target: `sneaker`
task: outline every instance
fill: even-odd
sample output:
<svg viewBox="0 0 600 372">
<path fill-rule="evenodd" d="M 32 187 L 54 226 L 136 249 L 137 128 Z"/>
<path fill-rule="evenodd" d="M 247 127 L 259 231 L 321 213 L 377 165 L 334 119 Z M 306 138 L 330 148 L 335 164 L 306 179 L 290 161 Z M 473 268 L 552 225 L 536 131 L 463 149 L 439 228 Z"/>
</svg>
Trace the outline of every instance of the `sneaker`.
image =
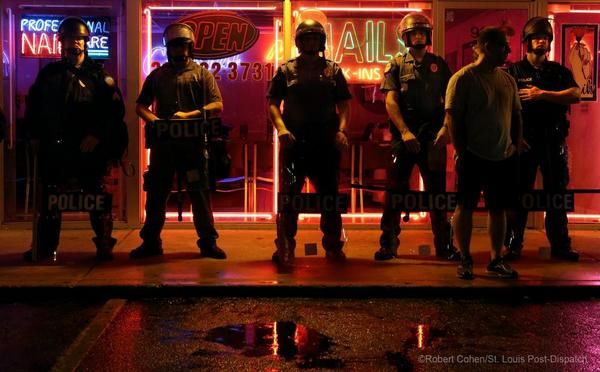
<svg viewBox="0 0 600 372">
<path fill-rule="evenodd" d="M 552 249 L 551 252 L 551 256 L 556 259 L 564 260 L 573 262 L 577 262 L 579 259 L 579 252 L 569 248 L 570 249 Z"/>
<path fill-rule="evenodd" d="M 226 253 L 216 245 L 212 245 L 210 248 L 206 249 L 201 248 L 200 251 L 200 256 L 203 257 L 218 259 L 226 259 L 227 257 Z"/>
<path fill-rule="evenodd" d="M 461 279 L 470 280 L 474 279 L 473 270 L 473 262 L 471 256 L 465 256 L 461 258 L 461 262 L 457 268 L 457 277 Z"/>
<path fill-rule="evenodd" d="M 397 250 L 382 247 L 377 251 L 375 252 L 374 256 L 374 260 L 379 261 L 383 261 L 390 260 L 396 257 L 397 257 Z"/>
<path fill-rule="evenodd" d="M 487 273 L 496 275 L 498 277 L 503 278 L 514 279 L 518 278 L 518 273 L 507 263 L 500 257 L 498 257 L 490 262 L 487 267 Z"/>
<path fill-rule="evenodd" d="M 163 251 L 161 243 L 155 244 L 144 243 L 130 252 L 130 259 L 137 259 L 146 258 L 150 257 L 163 255 Z"/>
</svg>

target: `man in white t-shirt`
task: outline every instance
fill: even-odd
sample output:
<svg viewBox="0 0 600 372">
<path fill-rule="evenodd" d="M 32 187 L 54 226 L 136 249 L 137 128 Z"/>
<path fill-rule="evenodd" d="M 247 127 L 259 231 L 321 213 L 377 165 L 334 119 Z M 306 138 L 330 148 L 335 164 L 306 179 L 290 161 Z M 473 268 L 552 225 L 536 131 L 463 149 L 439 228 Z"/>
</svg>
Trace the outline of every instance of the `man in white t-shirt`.
<svg viewBox="0 0 600 372">
<path fill-rule="evenodd" d="M 487 272 L 505 278 L 517 278 L 517 272 L 504 262 L 500 254 L 506 229 L 504 209 L 516 203 L 516 171 L 514 155 L 517 151 L 517 144 L 522 143 L 522 126 L 520 113 L 521 107 L 515 80 L 508 74 L 500 69 L 510 51 L 506 36 L 502 30 L 490 27 L 481 31 L 477 40 L 476 50 L 478 56 L 475 62 L 462 68 L 450 79 L 446 95 L 446 124 L 449 128 L 453 145 L 456 152 L 456 170 L 458 178 L 459 203 L 454 216 L 454 232 L 463 257 L 457 273 L 461 279 L 473 279 L 473 266 L 470 250 L 473 211 L 477 206 L 481 191 L 483 191 L 486 205 L 489 211 L 489 224 L 488 229 L 491 242 L 491 260 L 487 267 Z"/>
</svg>

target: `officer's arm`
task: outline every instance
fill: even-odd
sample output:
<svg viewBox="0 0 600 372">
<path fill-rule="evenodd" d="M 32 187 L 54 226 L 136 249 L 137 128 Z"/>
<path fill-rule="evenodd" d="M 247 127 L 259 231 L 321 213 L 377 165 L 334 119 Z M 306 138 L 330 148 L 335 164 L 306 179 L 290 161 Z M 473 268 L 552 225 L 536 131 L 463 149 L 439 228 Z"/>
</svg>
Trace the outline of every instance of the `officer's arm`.
<svg viewBox="0 0 600 372">
<path fill-rule="evenodd" d="M 283 120 L 280 108 L 281 100 L 282 99 L 270 98 L 268 106 L 270 118 L 279 135 L 283 134 L 288 132 Z"/>
<path fill-rule="evenodd" d="M 159 117 L 155 115 L 152 111 L 148 109 L 148 107 L 138 103 L 136 106 L 136 111 L 137 115 L 141 117 L 145 122 L 149 123 L 153 123 L 154 121 L 159 119 Z"/>
<path fill-rule="evenodd" d="M 212 115 L 216 115 L 220 114 L 223 110 L 223 102 L 221 101 L 215 101 L 208 104 L 203 107 L 203 110 L 211 114 Z M 203 115 L 202 111 L 201 113 L 200 111 L 200 115 Z"/>
<path fill-rule="evenodd" d="M 348 124 L 350 119 L 350 109 L 349 100 L 343 100 L 336 103 L 339 115 L 339 131 L 346 133 L 347 131 Z"/>
<path fill-rule="evenodd" d="M 385 103 L 387 112 L 389 116 L 393 123 L 402 135 L 406 133 L 410 132 L 405 122 L 401 113 L 400 108 L 398 104 L 399 98 L 399 92 L 395 90 L 391 90 L 387 91 Z"/>
<path fill-rule="evenodd" d="M 567 89 L 559 91 L 541 91 L 541 99 L 554 103 L 566 105 L 577 103 L 580 101 L 581 93 L 581 89 L 578 87 L 572 87 Z"/>
<path fill-rule="evenodd" d="M 220 114 L 223 110 L 223 105 L 220 101 L 218 102 L 213 102 L 203 106 L 202 110 L 196 110 L 185 112 L 177 112 L 172 116 L 175 118 L 182 118 L 186 119 L 199 118 L 204 118 L 204 112 L 208 112 L 208 116 L 214 116 Z"/>
</svg>

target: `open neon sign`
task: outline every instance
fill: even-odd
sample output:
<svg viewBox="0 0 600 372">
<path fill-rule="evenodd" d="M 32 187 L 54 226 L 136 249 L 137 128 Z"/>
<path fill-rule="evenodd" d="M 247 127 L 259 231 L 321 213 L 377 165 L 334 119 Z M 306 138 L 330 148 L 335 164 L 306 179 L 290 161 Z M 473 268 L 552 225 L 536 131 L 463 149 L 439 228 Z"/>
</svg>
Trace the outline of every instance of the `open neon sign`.
<svg viewBox="0 0 600 372">
<path fill-rule="evenodd" d="M 23 15 L 20 21 L 21 41 L 21 56 L 39 58 L 56 58 L 60 57 L 60 43 L 58 40 L 58 28 L 63 17 L 61 16 L 39 16 Z M 82 17 L 88 26 L 91 33 L 90 38 L 87 44 L 88 48 L 88 54 L 91 58 L 100 59 L 108 59 L 110 55 L 110 18 L 106 17 Z"/>
</svg>

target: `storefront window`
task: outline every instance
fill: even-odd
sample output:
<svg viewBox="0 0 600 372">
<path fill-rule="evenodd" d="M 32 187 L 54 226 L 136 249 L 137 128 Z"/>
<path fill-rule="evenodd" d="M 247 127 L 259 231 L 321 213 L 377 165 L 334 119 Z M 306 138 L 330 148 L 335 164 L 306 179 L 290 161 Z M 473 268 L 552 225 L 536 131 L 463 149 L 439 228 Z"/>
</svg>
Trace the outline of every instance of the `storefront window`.
<svg viewBox="0 0 600 372">
<path fill-rule="evenodd" d="M 171 1 L 159 2 L 154 1 L 144 5 L 143 36 L 145 41 L 143 45 L 144 56 L 142 78 L 146 77 L 150 71 L 167 61 L 166 50 L 163 44 L 162 35 L 167 24 L 182 21 L 202 28 L 197 35 L 203 35 L 203 40 L 199 40 L 206 52 L 195 60 L 214 74 L 223 97 L 224 109 L 222 116 L 224 124 L 230 127 L 228 149 L 232 159 L 231 177 L 217 180 L 217 190 L 213 195 L 213 208 L 217 221 L 270 221 L 273 215 L 274 201 L 273 129 L 267 117 L 265 96 L 268 84 L 282 58 L 281 2 L 264 2 L 242 3 L 227 2 L 218 4 L 195 2 L 193 6 L 176 6 Z M 168 206 L 167 221 L 177 221 L 177 200 L 175 187 Z M 191 221 L 192 215 L 189 200 L 183 195 L 184 220 Z"/>
</svg>

